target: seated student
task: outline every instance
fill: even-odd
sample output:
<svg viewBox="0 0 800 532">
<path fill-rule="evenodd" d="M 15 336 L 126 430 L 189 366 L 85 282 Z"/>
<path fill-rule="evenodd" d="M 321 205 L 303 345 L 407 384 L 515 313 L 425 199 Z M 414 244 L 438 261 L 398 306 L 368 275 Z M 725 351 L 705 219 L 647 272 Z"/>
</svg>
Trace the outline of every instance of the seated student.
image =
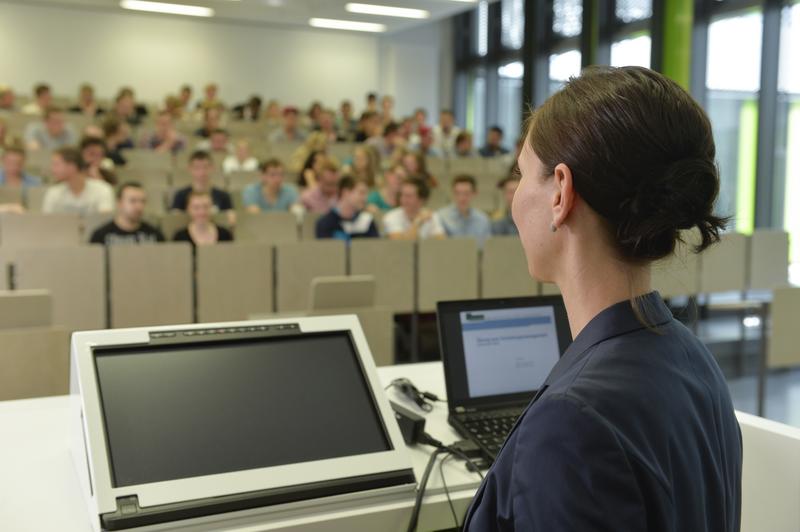
<svg viewBox="0 0 800 532">
<path fill-rule="evenodd" d="M 216 107 L 209 107 L 204 110 L 203 115 L 203 126 L 195 131 L 195 136 L 202 138 L 209 138 L 213 132 L 220 128 L 221 116 L 221 109 Z"/>
<path fill-rule="evenodd" d="M 259 163 L 257 159 L 251 155 L 250 146 L 250 142 L 246 139 L 240 139 L 235 142 L 233 153 L 228 155 L 223 161 L 222 166 L 224 174 L 228 174 L 239 171 L 256 171 L 259 167 Z"/>
<path fill-rule="evenodd" d="M 474 177 L 467 175 L 460 175 L 453 178 L 452 188 L 453 203 L 439 210 L 438 214 L 446 233 L 450 237 L 475 237 L 480 247 L 491 234 L 491 229 L 489 217 L 481 211 L 471 206 L 477 192 L 477 185 Z"/>
<path fill-rule="evenodd" d="M 256 95 L 254 95 L 249 98 L 247 102 L 236 105 L 232 109 L 232 113 L 235 120 L 254 121 L 260 120 L 262 112 L 262 98 Z"/>
<path fill-rule="evenodd" d="M 102 139 L 90 136 L 86 136 L 81 141 L 80 146 L 81 156 L 86 164 L 87 168 L 87 177 L 94 179 L 99 179 L 105 181 L 111 185 L 116 185 L 117 181 L 116 175 L 114 171 L 114 164 L 112 160 L 106 156 L 106 149 L 105 144 Z"/>
<path fill-rule="evenodd" d="M 15 101 L 15 94 L 13 89 L 9 86 L 4 84 L 0 84 L 0 111 L 16 112 L 17 108 Z"/>
<path fill-rule="evenodd" d="M 143 140 L 142 147 L 148 149 L 158 152 L 168 152 L 174 155 L 178 153 L 184 149 L 186 145 L 186 140 L 176 129 L 174 125 L 172 116 L 169 111 L 160 111 L 156 119 L 154 132 Z"/>
<path fill-rule="evenodd" d="M 430 194 L 430 190 L 423 180 L 414 177 L 410 177 L 405 179 L 401 187 L 400 198 L 400 206 L 388 212 L 383 219 L 384 230 L 389 239 L 408 240 L 413 240 L 431 238 L 444 238 L 446 235 L 438 215 L 430 211 L 425 206 Z"/>
<path fill-rule="evenodd" d="M 229 135 L 228 131 L 222 128 L 218 128 L 211 132 L 209 138 L 201 140 L 196 145 L 194 149 L 206 151 L 213 154 L 217 154 L 226 155 L 232 153 L 232 150 L 229 141 Z"/>
<path fill-rule="evenodd" d="M 124 166 L 127 162 L 123 155 L 122 151 L 126 149 L 132 149 L 134 146 L 130 133 L 130 127 L 127 122 L 119 120 L 118 118 L 112 116 L 105 119 L 102 124 L 103 136 L 106 146 L 107 157 L 117 166 Z"/>
<path fill-rule="evenodd" d="M 43 116 L 45 110 L 52 105 L 52 95 L 50 86 L 47 84 L 41 83 L 34 86 L 34 99 L 23 106 L 21 110 L 22 114 L 41 116 Z"/>
<path fill-rule="evenodd" d="M 488 130 L 486 142 L 485 146 L 479 150 L 479 155 L 486 158 L 499 156 L 508 154 L 509 150 L 502 145 L 503 137 L 503 130 L 498 126 L 493 126 Z"/>
<path fill-rule="evenodd" d="M 471 133 L 467 131 L 462 131 L 456 136 L 453 156 L 459 158 L 470 158 L 478 156 L 473 147 L 473 137 Z"/>
<path fill-rule="evenodd" d="M 306 210 L 313 213 L 326 214 L 336 205 L 338 188 L 339 174 L 338 168 L 333 162 L 326 162 L 321 171 L 314 186 L 307 188 L 301 195 L 301 202 Z"/>
<path fill-rule="evenodd" d="M 18 142 L 11 144 L 4 149 L 2 156 L 2 165 L 0 168 L 0 186 L 19 188 L 24 188 L 40 186 L 42 182 L 40 178 L 27 173 L 24 169 L 26 153 L 22 144 Z"/>
<path fill-rule="evenodd" d="M 300 125 L 299 110 L 295 107 L 286 107 L 283 111 L 282 124 L 280 128 L 276 130 L 270 135 L 269 140 L 272 143 L 299 142 L 305 140 L 306 136 Z"/>
<path fill-rule="evenodd" d="M 225 191 L 211 185 L 211 173 L 213 169 L 213 165 L 210 155 L 203 151 L 195 151 L 190 156 L 188 168 L 192 178 L 192 184 L 176 191 L 172 201 L 171 209 L 176 210 L 187 211 L 189 197 L 192 192 L 207 193 L 211 196 L 214 211 L 226 212 L 230 225 L 235 225 L 235 215 L 230 195 Z"/>
<path fill-rule="evenodd" d="M 374 147 L 363 145 L 354 147 L 352 159 L 345 167 L 342 171 L 358 180 L 364 180 L 369 188 L 374 188 L 378 173 L 381 166 L 380 155 Z"/>
<path fill-rule="evenodd" d="M 86 173 L 87 167 L 81 156 L 80 151 L 76 148 L 69 147 L 60 149 L 52 154 L 51 172 L 57 184 L 48 187 L 44 197 L 42 211 L 46 213 L 77 213 L 83 215 L 93 213 L 112 212 L 114 204 L 114 198 L 113 189 L 107 182 L 96 179 L 88 179 Z"/>
<path fill-rule="evenodd" d="M 52 151 L 62 147 L 75 145 L 78 141 L 78 137 L 76 132 L 72 125 L 65 122 L 65 118 L 63 110 L 59 107 L 51 106 L 44 110 L 43 120 L 30 123 L 26 126 L 24 136 L 28 150 L 34 151 L 39 150 Z"/>
<path fill-rule="evenodd" d="M 21 143 L 15 143 L 6 147 L 2 154 L 0 170 L 0 186 L 11 188 L 21 188 L 23 193 L 23 199 L 24 199 L 27 188 L 41 186 L 41 179 L 29 174 L 24 171 L 25 155 L 25 150 Z M 20 202 L 15 203 L 0 203 L 0 212 L 9 212 L 22 213 L 26 210 Z"/>
<path fill-rule="evenodd" d="M 69 113 L 81 114 L 89 118 L 94 118 L 106 112 L 99 105 L 95 97 L 94 87 L 91 84 L 85 83 L 80 86 L 78 97 L 77 105 L 69 108 Z"/>
<path fill-rule="evenodd" d="M 243 203 L 247 212 L 252 213 L 275 211 L 289 211 L 293 205 L 297 204 L 299 200 L 297 189 L 292 185 L 284 182 L 285 174 L 283 164 L 280 160 L 272 158 L 261 164 L 261 182 L 247 185 L 242 194 Z"/>
<path fill-rule="evenodd" d="M 518 231 L 512 216 L 511 207 L 515 193 L 519 184 L 519 174 L 513 172 L 510 176 L 503 179 L 498 183 L 498 188 L 502 191 L 504 204 L 503 208 L 497 211 L 493 217 L 492 228 L 492 234 L 500 236 L 514 236 L 518 235 Z"/>
<path fill-rule="evenodd" d="M 421 152 L 413 152 L 405 151 L 399 153 L 400 161 L 405 169 L 406 174 L 410 177 L 418 177 L 422 179 L 429 188 L 434 188 L 438 186 L 437 180 L 427 169 L 426 157 Z"/>
<path fill-rule="evenodd" d="M 350 176 L 344 176 L 339 180 L 338 189 L 338 200 L 336 206 L 316 221 L 315 233 L 317 238 L 331 238 L 349 241 L 353 238 L 370 237 L 380 237 L 372 214 L 365 210 L 368 190 L 367 184 L 361 180 L 357 180 Z"/>
<path fill-rule="evenodd" d="M 187 211 L 190 221 L 187 227 L 176 232 L 172 240 L 190 242 L 193 246 L 214 244 L 220 242 L 233 240 L 233 234 L 227 229 L 217 225 L 212 221 L 213 204 L 211 195 L 206 191 L 190 191 L 187 200 Z"/>
<path fill-rule="evenodd" d="M 381 185 L 378 189 L 371 191 L 367 199 L 367 209 L 374 213 L 381 211 L 387 211 L 397 207 L 401 186 L 407 175 L 404 167 L 401 163 L 396 163 L 384 172 Z"/>
<path fill-rule="evenodd" d="M 123 244 L 132 244 L 164 242 L 163 234 L 156 228 L 143 221 L 143 217 L 146 205 L 147 195 L 142 185 L 136 182 L 126 182 L 117 189 L 117 200 L 115 216 L 113 220 L 95 230 L 91 237 L 90 242 L 96 244 L 110 245 Z"/>
<path fill-rule="evenodd" d="M 329 161 L 327 154 L 324 150 L 312 150 L 305 159 L 302 167 L 298 175 L 297 184 L 303 189 L 312 187 L 316 185 L 319 176 L 322 172 L 324 167 Z"/>
</svg>

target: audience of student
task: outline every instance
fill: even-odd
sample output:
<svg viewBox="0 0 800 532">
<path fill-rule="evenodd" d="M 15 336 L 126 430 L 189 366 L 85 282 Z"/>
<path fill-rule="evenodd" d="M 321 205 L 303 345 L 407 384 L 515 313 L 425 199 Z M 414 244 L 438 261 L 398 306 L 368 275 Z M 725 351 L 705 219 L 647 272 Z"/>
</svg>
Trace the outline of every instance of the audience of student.
<svg viewBox="0 0 800 532">
<path fill-rule="evenodd" d="M 368 111 L 361 114 L 359 121 L 354 141 L 360 143 L 370 141 L 373 143 L 378 143 L 382 142 L 382 136 L 384 131 L 384 127 L 379 114 L 372 111 Z"/>
<path fill-rule="evenodd" d="M 114 196 L 112 187 L 105 181 L 87 178 L 85 164 L 78 149 L 70 146 L 56 150 L 52 155 L 51 172 L 57 184 L 48 187 L 44 197 L 42 211 L 46 213 L 75 213 L 83 215 L 95 213 L 111 212 L 114 206 Z"/>
<path fill-rule="evenodd" d="M 274 143 L 293 142 L 297 142 L 305 140 L 306 136 L 300 128 L 299 123 L 299 112 L 297 108 L 293 107 L 286 107 L 283 112 L 282 127 L 274 132 L 270 137 L 270 141 Z"/>
<path fill-rule="evenodd" d="M 52 151 L 67 146 L 73 146 L 78 142 L 78 137 L 76 132 L 72 125 L 66 122 L 63 110 L 59 107 L 51 106 L 45 110 L 42 120 L 29 123 L 26 127 L 24 136 L 28 150 L 33 151 L 41 150 L 48 151 Z"/>
<path fill-rule="evenodd" d="M 371 191 L 367 198 L 368 209 L 372 212 L 385 212 L 397 207 L 402 184 L 407 175 L 405 169 L 401 164 L 398 163 L 393 165 L 384 172 L 380 188 Z"/>
<path fill-rule="evenodd" d="M 257 121 L 261 119 L 262 109 L 262 98 L 256 95 L 254 95 L 249 98 L 247 102 L 239 104 L 233 107 L 232 112 L 234 118 L 238 120 L 249 121 Z"/>
<path fill-rule="evenodd" d="M 343 176 L 338 182 L 338 200 L 333 208 L 329 212 L 318 219 L 315 228 L 316 238 L 330 238 L 348 241 L 354 238 L 380 237 L 372 214 L 365 209 L 369 188 L 365 182 L 349 176 Z"/>
<path fill-rule="evenodd" d="M 358 126 L 358 122 L 355 118 L 352 103 L 348 100 L 343 100 L 340 106 L 340 110 L 336 125 L 340 135 L 349 142 L 354 141 Z"/>
<path fill-rule="evenodd" d="M 112 116 L 105 119 L 102 125 L 103 136 L 106 146 L 106 151 L 107 157 L 113 161 L 116 166 L 121 166 L 126 164 L 126 160 L 123 155 L 122 150 L 133 148 L 133 143 L 130 137 L 130 131 L 128 123 Z"/>
<path fill-rule="evenodd" d="M 305 209 L 310 212 L 320 214 L 326 214 L 329 210 L 335 206 L 337 198 L 339 175 L 338 167 L 333 163 L 329 161 L 322 166 L 321 171 L 317 177 L 317 181 L 315 185 L 309 187 L 301 193 L 301 202 Z"/>
<path fill-rule="evenodd" d="M 396 121 L 394 117 L 394 98 L 388 95 L 384 95 L 381 101 L 381 123 L 385 126 L 391 123 L 395 123 Z"/>
<path fill-rule="evenodd" d="M 277 159 L 269 159 L 261 164 L 260 169 L 261 175 L 260 182 L 248 185 L 243 191 L 242 196 L 243 203 L 247 212 L 253 213 L 275 211 L 288 211 L 299 202 L 299 194 L 297 188 L 285 182 L 285 170 L 282 162 Z"/>
<path fill-rule="evenodd" d="M 383 219 L 384 230 L 389 239 L 412 240 L 432 238 L 445 238 L 445 232 L 438 215 L 425 207 L 430 194 L 430 189 L 422 179 L 414 177 L 410 177 L 405 179 L 402 185 L 399 200 L 400 206 L 388 212 Z"/>
<path fill-rule="evenodd" d="M 473 147 L 473 135 L 468 131 L 462 131 L 456 136 L 455 147 L 452 156 L 458 158 L 470 158 L 478 156 Z"/>
<path fill-rule="evenodd" d="M 213 169 L 213 163 L 209 153 L 202 151 L 194 151 L 189 158 L 188 167 L 192 180 L 191 185 L 177 190 L 172 200 L 171 209 L 176 210 L 187 211 L 189 197 L 194 193 L 207 194 L 210 198 L 214 212 L 225 212 L 230 226 L 235 225 L 235 215 L 231 198 L 227 192 L 211 185 L 211 176 Z"/>
<path fill-rule="evenodd" d="M 157 152 L 168 152 L 172 154 L 177 154 L 185 148 L 186 142 L 185 138 L 175 128 L 172 117 L 169 111 L 160 111 L 156 119 L 154 132 L 144 140 L 142 147 L 153 150 Z"/>
<path fill-rule="evenodd" d="M 368 139 L 364 144 L 374 147 L 382 156 L 387 157 L 391 156 L 397 149 L 402 149 L 405 145 L 405 139 L 400 135 L 399 126 L 395 123 L 390 123 L 383 128 L 382 136 L 378 137 L 374 136 Z"/>
<path fill-rule="evenodd" d="M 481 247 L 485 240 L 491 236 L 491 226 L 489 217 L 483 212 L 471 206 L 477 192 L 477 184 L 474 177 L 467 175 L 459 175 L 452 180 L 452 204 L 441 208 L 437 213 L 444 229 L 448 237 L 473 237 Z"/>
<path fill-rule="evenodd" d="M 220 129 L 221 117 L 221 111 L 219 107 L 207 107 L 203 112 L 203 125 L 195 131 L 194 136 L 202 138 L 209 138 L 213 131 Z"/>
<path fill-rule="evenodd" d="M 494 214 L 492 225 L 492 234 L 502 236 L 513 236 L 518 235 L 518 231 L 512 216 L 511 208 L 515 192 L 519 184 L 519 175 L 513 174 L 501 180 L 498 184 L 498 189 L 502 190 L 503 203 L 503 207 Z"/>
<path fill-rule="evenodd" d="M 0 111 L 12 112 L 16 111 L 15 94 L 13 90 L 10 86 L 4 84 L 0 84 Z"/>
<path fill-rule="evenodd" d="M 346 140 L 341 136 L 337 130 L 333 114 L 327 110 L 323 110 L 318 113 L 317 124 L 315 131 L 323 135 L 325 139 L 328 143 L 333 143 Z"/>
<path fill-rule="evenodd" d="M 312 187 L 315 186 L 318 181 L 319 176 L 328 160 L 326 151 L 316 150 L 310 152 L 310 153 L 305 160 L 302 168 L 298 176 L 298 186 L 302 188 Z"/>
<path fill-rule="evenodd" d="M 190 242 L 193 247 L 214 244 L 218 242 L 233 241 L 233 234 L 224 227 L 216 225 L 212 219 L 214 203 L 211 194 L 206 191 L 191 191 L 187 198 L 187 212 L 190 220 L 186 228 L 177 231 L 173 237 L 173 241 L 182 242 Z"/>
<path fill-rule="evenodd" d="M 354 148 L 352 162 L 343 169 L 343 173 L 351 176 L 355 179 L 364 181 L 369 188 L 374 188 L 380 169 L 380 156 L 377 151 L 372 146 L 360 145 Z"/>
<path fill-rule="evenodd" d="M 102 139 L 91 136 L 86 136 L 81 140 L 80 147 L 81 156 L 86 166 L 86 175 L 91 179 L 100 179 L 112 185 L 116 185 L 117 181 L 114 171 L 114 164 L 112 160 L 106 157 L 106 149 L 105 144 Z"/>
<path fill-rule="evenodd" d="M 400 161 L 409 177 L 418 177 L 422 179 L 429 188 L 434 188 L 439 185 L 436 179 L 427 169 L 426 159 L 420 152 L 410 152 L 406 151 L 401 153 Z"/>
<path fill-rule="evenodd" d="M 196 144 L 195 149 L 199 150 L 206 151 L 212 154 L 225 155 L 232 153 L 232 146 L 230 145 L 230 141 L 228 131 L 222 128 L 219 128 L 211 132 L 209 138 L 202 140 Z"/>
<path fill-rule="evenodd" d="M 50 85 L 41 82 L 34 87 L 34 99 L 23 106 L 21 110 L 24 114 L 30 115 L 43 116 L 45 112 L 45 110 L 52 106 L 52 95 Z"/>
<path fill-rule="evenodd" d="M 197 108 L 202 111 L 205 112 L 211 109 L 215 109 L 219 112 L 225 107 L 222 101 L 218 97 L 219 90 L 217 84 L 213 83 L 209 83 L 204 88 L 204 99 L 197 103 Z"/>
<path fill-rule="evenodd" d="M 112 116 L 126 122 L 131 126 L 139 126 L 148 114 L 146 107 L 136 103 L 134 90 L 129 87 L 123 87 L 118 93 L 115 99 L 114 105 L 111 111 Z"/>
<path fill-rule="evenodd" d="M 233 153 L 228 155 L 223 161 L 222 165 L 223 173 L 228 174 L 239 171 L 258 171 L 259 163 L 255 157 L 251 155 L 250 146 L 250 142 L 246 139 L 239 139 L 234 144 Z"/>
<path fill-rule="evenodd" d="M 164 237 L 160 230 L 143 221 L 147 199 L 146 192 L 140 183 L 134 182 L 127 182 L 118 187 L 115 215 L 111 221 L 95 230 L 91 235 L 90 242 L 96 244 L 110 245 L 151 243 L 164 242 Z"/>
<path fill-rule="evenodd" d="M 79 89 L 77 105 L 70 107 L 68 112 L 82 115 L 89 118 L 94 118 L 104 113 L 104 111 L 99 105 L 95 98 L 95 94 L 93 86 L 87 83 L 83 83 Z"/>
<path fill-rule="evenodd" d="M 446 109 L 441 111 L 439 124 L 433 128 L 433 132 L 432 147 L 445 157 L 452 155 L 455 149 L 456 138 L 461 131 L 455 124 L 455 117 L 452 111 Z"/>
<path fill-rule="evenodd" d="M 504 134 L 502 129 L 498 126 L 492 126 L 488 131 L 485 146 L 479 150 L 480 156 L 488 158 L 505 155 L 509 153 L 509 150 L 502 145 Z"/>
</svg>

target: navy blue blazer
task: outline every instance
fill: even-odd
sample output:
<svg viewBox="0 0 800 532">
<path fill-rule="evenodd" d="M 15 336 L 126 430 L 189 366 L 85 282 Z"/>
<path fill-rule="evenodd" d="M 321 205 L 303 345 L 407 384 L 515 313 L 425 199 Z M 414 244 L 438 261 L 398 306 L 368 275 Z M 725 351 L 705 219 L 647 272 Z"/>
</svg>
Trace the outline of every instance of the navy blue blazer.
<svg viewBox="0 0 800 532">
<path fill-rule="evenodd" d="M 467 531 L 611 531 L 727 532 L 740 530 L 742 453 L 741 434 L 724 377 L 715 361 L 703 344 L 672 316 L 657 291 L 645 296 L 647 321 L 657 325 L 657 333 L 641 324 L 627 300 L 602 311 L 583 329 L 553 369 L 542 388 L 515 425 L 471 504 L 464 526 Z"/>
</svg>

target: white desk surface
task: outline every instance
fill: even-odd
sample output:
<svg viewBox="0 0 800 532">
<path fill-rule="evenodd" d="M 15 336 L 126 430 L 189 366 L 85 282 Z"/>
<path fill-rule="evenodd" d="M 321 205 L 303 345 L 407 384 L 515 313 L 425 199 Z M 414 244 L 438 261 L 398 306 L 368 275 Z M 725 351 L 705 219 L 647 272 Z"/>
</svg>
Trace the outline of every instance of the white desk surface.
<svg viewBox="0 0 800 532">
<path fill-rule="evenodd" d="M 91 530 L 87 511 L 74 469 L 68 445 L 68 396 L 0 402 L 0 530 L 14 532 L 42 531 L 87 532 Z M 266 525 L 236 526 L 237 531 L 274 530 L 291 530 L 295 532 L 349 531 L 373 529 L 382 531 L 405 530 L 414 500 L 410 499 L 407 503 L 381 507 L 364 507 L 299 517 L 294 516 Z M 444 398 L 445 392 L 443 369 L 440 362 L 380 367 L 379 375 L 385 386 L 396 377 L 407 377 L 421 390 L 430 391 Z M 418 530 L 447 528 L 455 525 L 443 488 L 437 465 L 430 479 Z M 478 475 L 467 471 L 462 461 L 450 458 L 444 465 L 444 474 L 460 521 L 480 481 Z M 427 416 L 426 431 L 446 444 L 460 439 L 447 422 L 447 404 L 440 401 Z M 428 447 L 409 447 L 417 480 L 421 478 L 432 449 Z M 393 389 L 388 392 L 389 398 L 422 412 Z"/>
</svg>

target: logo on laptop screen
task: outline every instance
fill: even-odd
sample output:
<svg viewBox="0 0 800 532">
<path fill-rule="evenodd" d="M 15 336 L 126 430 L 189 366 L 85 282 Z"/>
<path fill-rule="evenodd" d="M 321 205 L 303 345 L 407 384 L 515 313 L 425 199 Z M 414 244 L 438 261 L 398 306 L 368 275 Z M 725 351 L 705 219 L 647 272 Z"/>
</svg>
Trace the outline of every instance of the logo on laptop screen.
<svg viewBox="0 0 800 532">
<path fill-rule="evenodd" d="M 483 314 L 476 314 L 467 312 L 465 316 L 465 320 L 468 321 L 484 321 L 485 319 L 485 315 Z"/>
</svg>

